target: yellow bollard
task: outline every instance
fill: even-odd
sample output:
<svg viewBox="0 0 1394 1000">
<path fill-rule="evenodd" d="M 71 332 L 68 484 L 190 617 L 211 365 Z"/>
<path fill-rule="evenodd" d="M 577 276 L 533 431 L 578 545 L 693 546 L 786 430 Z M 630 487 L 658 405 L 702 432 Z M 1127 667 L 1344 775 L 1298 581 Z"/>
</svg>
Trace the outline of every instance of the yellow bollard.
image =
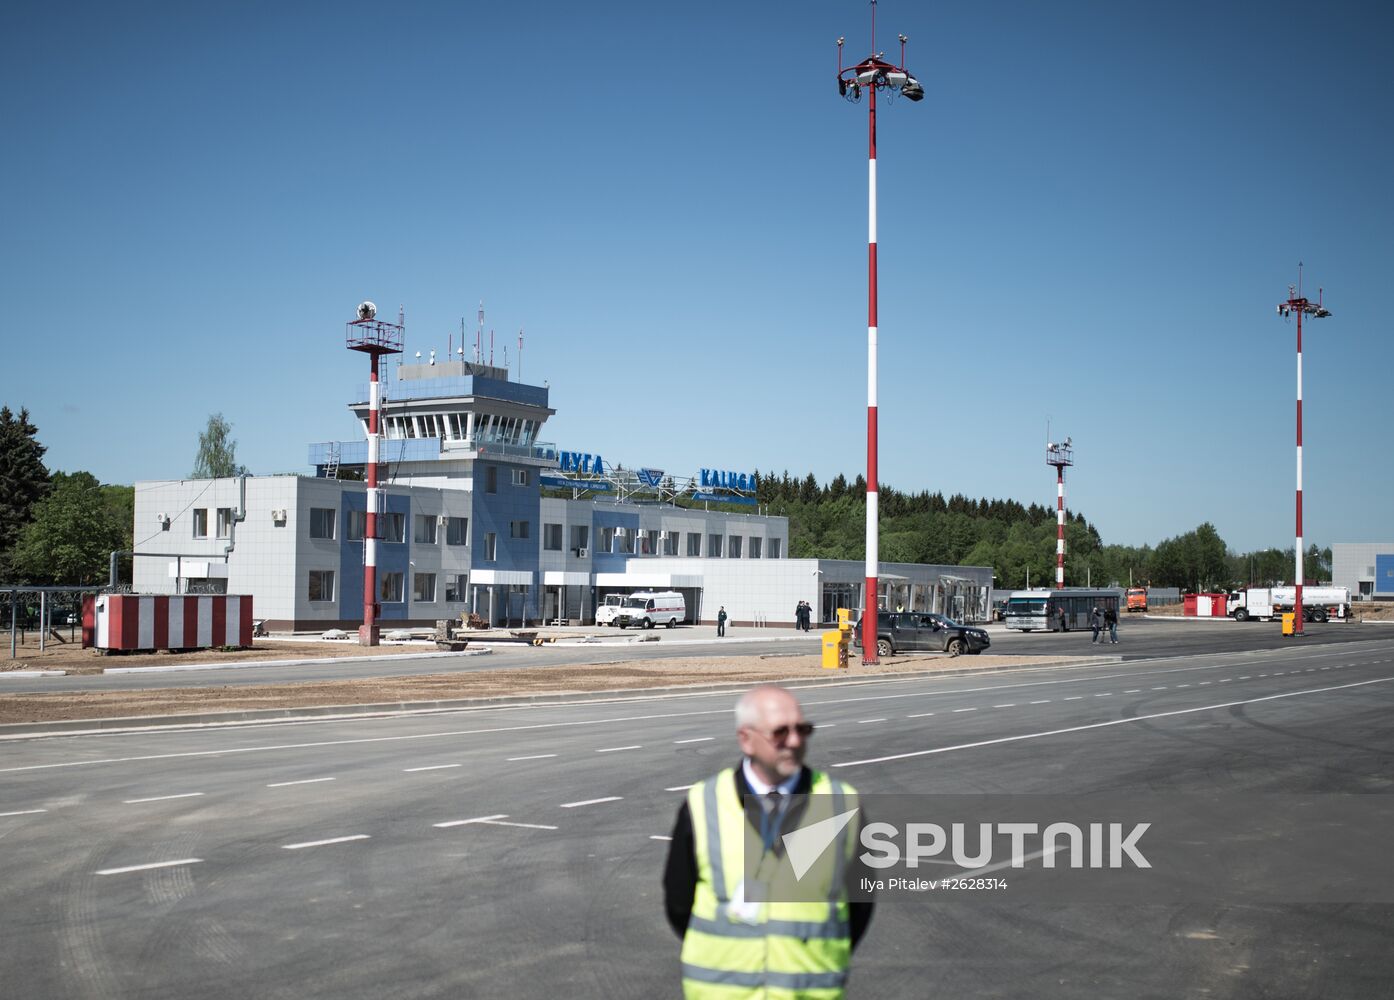
<svg viewBox="0 0 1394 1000">
<path fill-rule="evenodd" d="M 1292 636 L 1295 632 L 1295 613 L 1290 612 L 1282 615 L 1281 635 L 1285 636 Z"/>
<path fill-rule="evenodd" d="M 840 629 L 823 631 L 822 654 L 822 667 L 826 669 L 846 669 L 848 665 L 848 643 L 846 637 L 848 633 Z"/>
</svg>

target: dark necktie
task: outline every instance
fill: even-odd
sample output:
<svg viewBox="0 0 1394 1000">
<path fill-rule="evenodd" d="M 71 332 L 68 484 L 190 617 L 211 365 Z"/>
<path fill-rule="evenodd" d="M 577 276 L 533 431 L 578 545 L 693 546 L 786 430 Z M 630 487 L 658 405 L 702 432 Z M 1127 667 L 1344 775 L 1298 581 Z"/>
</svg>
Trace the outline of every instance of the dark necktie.
<svg viewBox="0 0 1394 1000">
<path fill-rule="evenodd" d="M 783 793 L 776 788 L 767 793 L 764 800 L 761 834 L 765 849 L 770 851 L 778 839 L 783 805 Z"/>
</svg>

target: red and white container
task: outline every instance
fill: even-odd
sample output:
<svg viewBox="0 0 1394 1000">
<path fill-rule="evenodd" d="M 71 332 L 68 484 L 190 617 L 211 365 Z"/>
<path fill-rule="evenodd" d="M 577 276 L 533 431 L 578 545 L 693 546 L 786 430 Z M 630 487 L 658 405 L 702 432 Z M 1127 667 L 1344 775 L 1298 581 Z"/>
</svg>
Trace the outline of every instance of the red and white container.
<svg viewBox="0 0 1394 1000">
<path fill-rule="evenodd" d="M 253 624 L 252 597 L 241 595 L 133 595 L 111 594 L 86 597 L 83 606 L 83 647 L 116 650 L 155 650 L 212 648 L 222 646 L 251 647 Z"/>
</svg>

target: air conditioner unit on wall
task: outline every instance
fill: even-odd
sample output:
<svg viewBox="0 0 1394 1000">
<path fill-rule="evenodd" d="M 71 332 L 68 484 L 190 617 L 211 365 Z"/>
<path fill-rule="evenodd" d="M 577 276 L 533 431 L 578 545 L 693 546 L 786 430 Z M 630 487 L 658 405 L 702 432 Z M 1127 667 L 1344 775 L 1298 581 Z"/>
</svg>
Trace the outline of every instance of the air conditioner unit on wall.
<svg viewBox="0 0 1394 1000">
<path fill-rule="evenodd" d="M 170 518 L 168 514 L 162 512 L 157 514 L 157 521 L 163 528 L 168 529 L 170 522 Z"/>
<path fill-rule="evenodd" d="M 588 556 L 588 549 L 583 547 L 582 547 L 575 550 L 578 557 L 585 558 Z"/>
<path fill-rule="evenodd" d="M 444 514 L 438 516 L 438 525 L 441 527 L 447 527 L 449 522 L 449 516 Z"/>
<path fill-rule="evenodd" d="M 272 512 L 273 521 L 279 522 L 283 522 L 287 520 L 287 509 L 273 509 Z"/>
</svg>

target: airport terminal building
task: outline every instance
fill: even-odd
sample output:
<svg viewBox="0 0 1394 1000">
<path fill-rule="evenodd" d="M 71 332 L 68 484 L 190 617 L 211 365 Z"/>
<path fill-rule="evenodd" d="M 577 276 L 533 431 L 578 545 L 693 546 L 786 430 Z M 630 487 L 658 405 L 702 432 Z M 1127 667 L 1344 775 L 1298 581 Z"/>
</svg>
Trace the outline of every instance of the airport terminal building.
<svg viewBox="0 0 1394 1000">
<path fill-rule="evenodd" d="M 401 365 L 386 383 L 380 421 L 377 571 L 380 625 L 418 626 L 473 613 L 491 625 L 549 622 L 588 624 L 607 593 L 662 589 L 683 592 L 690 622 L 712 622 L 723 605 L 734 626 L 792 626 L 797 602 L 809 601 L 819 621 L 834 621 L 837 607 L 863 608 L 864 564 L 857 561 L 788 558 L 788 519 L 754 512 L 753 476 L 706 468 L 691 477 L 609 463 L 601 454 L 565 451 L 538 438 L 549 416 L 548 388 L 509 380 L 508 370 L 476 362 Z M 233 593 L 253 595 L 255 616 L 282 630 L 354 629 L 362 620 L 368 405 L 366 385 L 351 407 L 364 427 L 364 440 L 310 445 L 311 474 L 136 483 L 134 590 L 140 593 Z M 986 619 L 992 580 L 991 568 L 882 563 L 880 605 L 939 612 L 967 620 Z M 710 508 L 751 506 L 751 513 Z"/>
<path fill-rule="evenodd" d="M 1394 542 L 1386 543 L 1332 543 L 1332 585 L 1347 587 L 1355 600 L 1394 601 Z"/>
</svg>

